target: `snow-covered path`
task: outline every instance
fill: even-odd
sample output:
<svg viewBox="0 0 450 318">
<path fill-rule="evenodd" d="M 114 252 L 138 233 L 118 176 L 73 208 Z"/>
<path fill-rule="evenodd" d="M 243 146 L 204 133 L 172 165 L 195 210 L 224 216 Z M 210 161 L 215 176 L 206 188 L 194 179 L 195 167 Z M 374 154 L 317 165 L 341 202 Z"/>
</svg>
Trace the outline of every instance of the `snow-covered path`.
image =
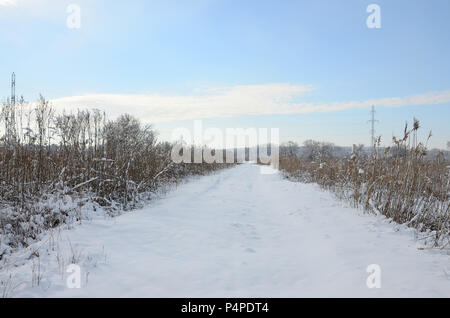
<svg viewBox="0 0 450 318">
<path fill-rule="evenodd" d="M 25 285 L 15 291 L 12 296 L 93 297 L 303 297 L 323 296 L 340 297 L 352 296 L 359 297 L 404 296 L 450 297 L 450 258 L 442 252 L 417 250 L 412 231 L 388 223 L 384 218 L 367 215 L 348 207 L 314 185 L 309 185 L 283 180 L 279 174 L 261 174 L 259 165 L 245 164 L 211 176 L 203 177 L 185 184 L 144 209 L 106 220 L 96 220 L 62 233 L 61 238 L 69 237 L 75 253 L 79 253 L 82 266 L 82 289 L 67 289 L 64 277 L 56 261 L 42 261 L 42 281 L 39 287 L 32 288 Z M 381 266 L 381 289 L 370 289 L 366 286 L 367 268 L 371 263 Z"/>
</svg>

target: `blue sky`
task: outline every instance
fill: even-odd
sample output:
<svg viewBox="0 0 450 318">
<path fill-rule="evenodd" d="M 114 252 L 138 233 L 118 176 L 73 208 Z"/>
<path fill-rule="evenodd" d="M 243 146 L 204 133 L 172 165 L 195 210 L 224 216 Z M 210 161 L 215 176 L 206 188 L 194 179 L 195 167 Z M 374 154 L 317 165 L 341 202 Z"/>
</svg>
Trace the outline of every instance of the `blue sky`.
<svg viewBox="0 0 450 318">
<path fill-rule="evenodd" d="M 95 0 L 0 0 L 0 98 L 8 97 L 10 72 L 17 74 L 17 91 L 33 102 L 40 93 L 54 101 L 56 108 L 96 107 L 104 109 L 114 116 L 127 111 L 160 129 L 162 139 L 169 139 L 172 129 L 181 126 L 192 127 L 192 119 L 203 118 L 207 127 L 279 127 L 282 141 L 291 140 L 302 142 L 307 139 L 327 140 L 342 145 L 369 142 L 369 108 L 372 101 L 377 107 L 379 123 L 377 130 L 388 143 L 393 134 L 400 134 L 405 121 L 415 116 L 422 121 L 424 137 L 431 128 L 434 135 L 430 146 L 444 148 L 450 137 L 450 4 L 449 0 L 371 1 L 349 0 L 288 1 L 218 0 L 111 1 Z M 377 3 L 381 9 L 381 29 L 370 29 L 366 27 L 367 5 Z M 81 9 L 81 29 L 70 29 L 66 27 L 67 6 L 75 2 Z"/>
</svg>

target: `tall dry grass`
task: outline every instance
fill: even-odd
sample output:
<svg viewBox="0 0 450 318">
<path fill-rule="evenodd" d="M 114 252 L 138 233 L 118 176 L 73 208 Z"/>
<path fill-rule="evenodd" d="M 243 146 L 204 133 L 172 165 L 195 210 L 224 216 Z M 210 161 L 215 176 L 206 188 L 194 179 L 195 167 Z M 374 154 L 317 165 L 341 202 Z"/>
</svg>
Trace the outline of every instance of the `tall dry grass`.
<svg viewBox="0 0 450 318">
<path fill-rule="evenodd" d="M 168 185 L 180 182 L 188 176 L 204 174 L 231 166 L 227 164 L 173 164 L 171 157 L 172 143 L 157 141 L 157 132 L 150 126 L 141 124 L 138 119 L 126 114 L 115 120 L 108 120 L 106 114 L 98 110 L 80 110 L 75 113 L 56 113 L 48 101 L 41 97 L 36 104 L 26 103 L 22 98 L 14 108 L 7 102 L 2 106 L 0 121 L 0 259 L 9 247 L 27 246 L 30 241 L 37 239 L 41 232 L 72 220 L 80 221 L 83 217 L 80 212 L 83 206 L 90 205 L 91 209 L 103 209 L 111 214 L 136 208 L 153 193 Z"/>
<path fill-rule="evenodd" d="M 379 150 L 381 138 L 378 139 L 371 155 L 365 155 L 361 152 L 361 148 L 356 147 L 351 157 L 346 159 L 317 157 L 313 159 L 305 159 L 298 155 L 284 151 L 280 159 L 280 168 L 287 177 L 305 182 L 313 182 L 335 193 L 341 198 L 349 201 L 355 206 L 361 207 L 368 211 L 379 213 L 400 224 L 405 224 L 427 234 L 425 237 L 432 238 L 434 246 L 449 248 L 450 224 L 450 163 L 441 155 L 431 158 L 426 158 L 427 151 L 426 145 L 417 141 L 417 133 L 420 127 L 419 123 L 416 119 L 411 129 L 406 125 L 403 136 L 399 138 L 394 137 L 391 147 Z"/>
</svg>

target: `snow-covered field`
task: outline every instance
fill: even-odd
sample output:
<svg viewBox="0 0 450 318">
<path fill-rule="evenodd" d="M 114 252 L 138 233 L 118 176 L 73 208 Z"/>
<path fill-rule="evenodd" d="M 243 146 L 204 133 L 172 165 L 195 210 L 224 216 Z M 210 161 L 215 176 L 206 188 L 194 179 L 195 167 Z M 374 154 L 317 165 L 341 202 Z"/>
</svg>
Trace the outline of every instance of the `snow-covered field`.
<svg viewBox="0 0 450 318">
<path fill-rule="evenodd" d="M 0 280 L 7 283 L 6 294 L 11 297 L 312 297 L 318 296 L 329 297 L 450 297 L 450 256 L 444 251 L 419 249 L 412 230 L 390 223 L 383 217 L 364 214 L 358 210 L 348 207 L 314 185 L 291 182 L 283 179 L 279 174 L 261 174 L 261 167 L 251 164 L 245 164 L 213 175 L 200 178 L 183 185 L 144 209 L 113 218 L 98 218 L 69 230 L 56 231 L 34 247 L 41 256 L 15 268 L 12 263 L 0 273 Z M 71 263 L 81 264 L 81 289 L 68 289 L 66 268 Z M 381 271 L 381 289 L 369 289 L 365 283 L 370 274 L 366 270 L 370 264 L 379 264 Z M 6 290 L 0 286 L 0 295 Z"/>
</svg>

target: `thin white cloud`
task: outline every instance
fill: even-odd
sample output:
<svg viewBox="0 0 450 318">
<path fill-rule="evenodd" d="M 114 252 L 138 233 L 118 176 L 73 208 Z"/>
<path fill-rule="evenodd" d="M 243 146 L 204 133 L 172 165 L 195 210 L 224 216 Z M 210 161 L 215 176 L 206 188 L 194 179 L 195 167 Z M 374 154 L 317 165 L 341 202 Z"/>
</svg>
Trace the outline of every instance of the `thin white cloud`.
<svg viewBox="0 0 450 318">
<path fill-rule="evenodd" d="M 17 0 L 0 0 L 0 6 L 16 6 L 17 4 Z"/>
<path fill-rule="evenodd" d="M 0 0 L 0 7 L 16 7 L 21 13 L 21 19 L 27 20 L 31 16 L 39 16 L 52 17 L 56 13 L 61 11 L 61 6 L 65 7 L 71 2 L 64 3 L 64 1 L 50 0 Z M 28 13 L 28 15 L 23 15 L 24 12 Z"/>
<path fill-rule="evenodd" d="M 274 84 L 235 86 L 218 89 L 207 90 L 198 95 L 166 96 L 157 94 L 137 95 L 103 94 L 92 94 L 55 99 L 52 104 L 58 109 L 97 108 L 104 110 L 113 117 L 126 112 L 139 117 L 142 121 L 151 123 L 208 118 L 226 117 L 242 115 L 298 114 L 302 113 L 325 112 L 338 111 L 355 108 L 367 108 L 373 105 L 380 107 L 400 107 L 407 106 L 441 104 L 450 102 L 450 90 L 400 97 L 394 97 L 356 101 L 321 103 L 299 102 L 300 97 L 314 88 L 310 86 L 294 85 L 280 83 Z"/>
</svg>

